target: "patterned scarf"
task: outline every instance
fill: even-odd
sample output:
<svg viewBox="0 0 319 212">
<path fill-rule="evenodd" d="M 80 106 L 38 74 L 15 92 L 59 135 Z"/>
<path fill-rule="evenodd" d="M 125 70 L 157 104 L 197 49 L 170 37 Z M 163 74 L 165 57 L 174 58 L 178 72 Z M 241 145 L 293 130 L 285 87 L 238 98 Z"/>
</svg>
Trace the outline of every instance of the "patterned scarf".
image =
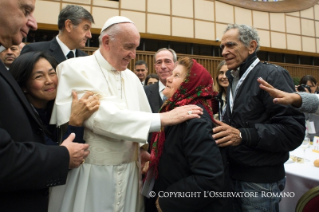
<svg viewBox="0 0 319 212">
<path fill-rule="evenodd" d="M 193 59 L 193 64 L 191 69 L 185 79 L 181 84 L 179 88 L 173 95 L 173 96 L 165 101 L 160 110 L 160 113 L 170 111 L 177 107 L 192 104 L 199 104 L 203 105 L 205 109 L 209 114 L 213 121 L 213 114 L 212 109 L 213 101 L 216 101 L 214 97 L 218 94 L 212 90 L 213 81 L 211 76 L 207 70 Z M 161 131 L 157 133 L 153 133 L 151 141 L 151 152 L 150 169 L 154 166 L 154 173 L 156 179 L 158 176 L 158 166 L 163 149 L 165 140 L 165 136 L 164 127 L 161 127 Z M 152 177 L 151 175 L 147 177 Z"/>
</svg>

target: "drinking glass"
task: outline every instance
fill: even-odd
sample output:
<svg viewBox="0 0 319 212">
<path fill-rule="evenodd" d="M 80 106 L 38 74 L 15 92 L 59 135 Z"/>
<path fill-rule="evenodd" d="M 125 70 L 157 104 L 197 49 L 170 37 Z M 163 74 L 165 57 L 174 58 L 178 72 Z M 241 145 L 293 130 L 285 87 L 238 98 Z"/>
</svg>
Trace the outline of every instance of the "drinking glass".
<svg viewBox="0 0 319 212">
<path fill-rule="evenodd" d="M 301 145 L 302 150 L 303 148 L 304 159 L 307 160 L 306 157 L 306 153 L 305 153 L 307 148 L 310 146 L 310 139 L 307 137 L 305 137 Z"/>
</svg>

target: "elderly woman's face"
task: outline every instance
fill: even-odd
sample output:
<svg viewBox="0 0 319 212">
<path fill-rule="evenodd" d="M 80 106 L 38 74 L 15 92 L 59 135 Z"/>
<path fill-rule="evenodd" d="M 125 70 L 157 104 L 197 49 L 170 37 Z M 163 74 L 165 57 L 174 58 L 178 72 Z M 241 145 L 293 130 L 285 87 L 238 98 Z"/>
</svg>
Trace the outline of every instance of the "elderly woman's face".
<svg viewBox="0 0 319 212">
<path fill-rule="evenodd" d="M 173 71 L 171 77 L 170 75 L 167 79 L 165 90 L 164 88 L 163 93 L 168 99 L 173 96 L 173 95 L 179 88 L 181 84 L 185 79 L 187 75 L 187 72 L 185 67 L 181 65 L 177 65 Z"/>
<path fill-rule="evenodd" d="M 50 63 L 46 60 L 47 59 L 42 58 L 38 60 L 38 61 L 34 66 L 33 70 L 30 77 L 27 82 L 25 88 L 23 88 L 27 98 L 31 104 L 32 104 L 37 108 L 45 108 L 48 101 L 54 100 L 56 96 L 56 92 L 58 80 L 56 73 L 54 69 Z"/>
</svg>

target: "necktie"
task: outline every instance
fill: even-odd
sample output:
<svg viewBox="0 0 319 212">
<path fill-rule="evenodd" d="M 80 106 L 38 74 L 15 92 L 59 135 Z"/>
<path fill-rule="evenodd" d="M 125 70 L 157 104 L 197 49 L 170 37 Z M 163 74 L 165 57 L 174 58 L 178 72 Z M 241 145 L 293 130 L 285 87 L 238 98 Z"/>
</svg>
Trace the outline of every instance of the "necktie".
<svg viewBox="0 0 319 212">
<path fill-rule="evenodd" d="M 67 55 L 67 57 L 68 59 L 73 58 L 74 58 L 74 54 L 73 51 L 70 51 Z"/>
</svg>

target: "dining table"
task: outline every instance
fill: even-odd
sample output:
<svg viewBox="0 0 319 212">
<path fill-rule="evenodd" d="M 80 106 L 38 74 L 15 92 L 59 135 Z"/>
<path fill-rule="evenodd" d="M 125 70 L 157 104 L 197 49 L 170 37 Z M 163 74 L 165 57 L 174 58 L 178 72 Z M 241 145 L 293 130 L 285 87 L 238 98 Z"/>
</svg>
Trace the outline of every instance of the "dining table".
<svg viewBox="0 0 319 212">
<path fill-rule="evenodd" d="M 297 205 L 298 201 L 302 196 L 306 192 L 310 189 L 314 187 L 319 186 L 319 167 L 314 167 L 314 160 L 319 159 L 319 153 L 313 151 L 313 147 L 309 146 L 308 148 L 304 149 L 300 147 L 290 152 L 290 157 L 288 161 L 284 164 L 286 173 L 286 184 L 284 189 L 282 192 L 282 199 L 279 205 L 280 212 L 294 212 Z"/>
</svg>

